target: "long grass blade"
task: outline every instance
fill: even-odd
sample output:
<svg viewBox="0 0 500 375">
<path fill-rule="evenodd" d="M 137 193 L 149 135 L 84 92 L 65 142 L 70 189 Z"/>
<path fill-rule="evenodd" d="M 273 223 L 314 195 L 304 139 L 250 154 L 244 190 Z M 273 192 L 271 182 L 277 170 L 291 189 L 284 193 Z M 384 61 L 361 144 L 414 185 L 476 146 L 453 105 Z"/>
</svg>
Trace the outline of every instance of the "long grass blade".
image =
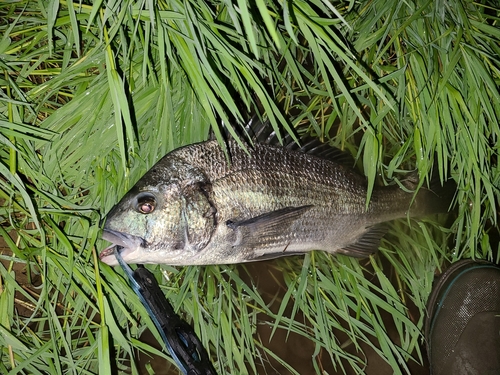
<svg viewBox="0 0 500 375">
<path fill-rule="evenodd" d="M 500 107 L 500 10 L 496 2 L 435 2 L 428 0 L 409 2 L 378 0 L 340 3 L 321 0 L 274 1 L 136 0 L 90 0 L 86 2 L 20 0 L 0 4 L 0 114 L 0 264 L 0 373 L 69 374 L 139 373 L 138 352 L 160 354 L 140 338 L 144 330 L 154 328 L 118 271 L 100 263 L 95 253 L 103 248 L 99 224 L 109 210 L 152 165 L 173 148 L 208 139 L 210 131 L 224 148 L 223 124 L 237 141 L 238 128 L 255 114 L 267 120 L 280 137 L 306 132 L 353 154 L 368 183 L 367 204 L 376 186 L 400 180 L 416 168 L 422 187 L 429 181 L 453 178 L 459 187 L 455 199 L 456 221 L 446 228 L 440 218 L 392 223 L 377 255 L 363 261 L 318 253 L 241 267 L 190 267 L 150 266 L 176 309 L 195 327 L 220 374 L 251 373 L 368 373 L 365 351 L 380 357 L 390 373 L 409 373 L 409 361 L 422 362 L 425 352 L 420 344 L 426 302 L 435 272 L 448 262 L 464 258 L 482 258 L 498 262 L 497 233 L 500 177 L 498 150 Z M 297 360 L 292 342 L 307 352 L 307 359 Z"/>
</svg>

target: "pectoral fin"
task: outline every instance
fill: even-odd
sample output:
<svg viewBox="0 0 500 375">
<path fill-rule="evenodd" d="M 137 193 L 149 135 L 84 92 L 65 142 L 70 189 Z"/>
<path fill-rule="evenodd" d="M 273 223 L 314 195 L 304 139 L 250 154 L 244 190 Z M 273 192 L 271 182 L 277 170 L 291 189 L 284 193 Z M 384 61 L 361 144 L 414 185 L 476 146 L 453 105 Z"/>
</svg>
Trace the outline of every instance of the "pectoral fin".
<svg viewBox="0 0 500 375">
<path fill-rule="evenodd" d="M 271 247 L 282 239 L 294 222 L 313 206 L 311 205 L 297 207 L 288 207 L 278 210 L 260 215 L 247 220 L 235 221 L 228 220 L 226 223 L 227 226 L 235 231 L 235 240 L 233 246 L 244 245 L 250 247 L 255 247 L 262 245 Z"/>
</svg>

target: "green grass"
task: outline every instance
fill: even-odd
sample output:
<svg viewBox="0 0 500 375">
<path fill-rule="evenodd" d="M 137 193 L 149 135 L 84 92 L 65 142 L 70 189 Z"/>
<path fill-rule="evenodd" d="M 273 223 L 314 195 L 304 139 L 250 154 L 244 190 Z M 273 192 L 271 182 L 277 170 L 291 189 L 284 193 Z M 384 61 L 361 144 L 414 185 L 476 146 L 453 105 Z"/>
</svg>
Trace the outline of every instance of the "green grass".
<svg viewBox="0 0 500 375">
<path fill-rule="evenodd" d="M 296 334 L 313 347 L 312 366 L 318 374 L 331 362 L 338 372 L 365 372 L 366 362 L 361 348 L 372 347 L 397 373 L 409 373 L 407 363 L 425 356 L 420 348 L 424 309 L 435 271 L 445 262 L 471 257 L 498 261 L 498 244 L 489 238 L 497 224 L 500 178 L 498 151 L 500 104 L 500 9 L 495 1 L 393 1 L 331 2 L 319 0 L 285 2 L 259 1 L 85 1 L 81 2 L 20 0 L 0 2 L 0 231 L 9 250 L 0 253 L 0 372 L 7 374 L 106 374 L 112 371 L 137 374 L 137 350 L 157 354 L 157 350 L 137 339 L 146 328 L 155 329 L 120 271 L 97 262 L 96 254 L 103 248 L 98 221 L 163 154 L 179 146 L 207 139 L 210 129 L 221 141 L 221 121 L 236 130 L 258 107 L 275 129 L 301 127 L 354 155 L 370 186 L 403 177 L 402 171 L 417 168 L 422 182 L 435 170 L 443 180 L 451 176 L 459 186 L 455 201 L 456 219 L 447 229 L 434 220 L 394 222 L 377 255 L 361 261 L 318 253 L 273 262 L 277 293 L 271 298 L 265 295 L 250 267 L 151 267 L 175 308 L 193 324 L 220 374 L 263 373 L 263 362 L 298 373 L 259 333 L 266 324 L 274 337 Z M 390 336 L 386 315 L 390 315 L 398 337 Z M 29 278 L 23 285 L 20 269 L 24 269 Z M 22 303 L 28 314 L 17 314 Z M 419 313 L 409 313 L 413 304 Z"/>
</svg>

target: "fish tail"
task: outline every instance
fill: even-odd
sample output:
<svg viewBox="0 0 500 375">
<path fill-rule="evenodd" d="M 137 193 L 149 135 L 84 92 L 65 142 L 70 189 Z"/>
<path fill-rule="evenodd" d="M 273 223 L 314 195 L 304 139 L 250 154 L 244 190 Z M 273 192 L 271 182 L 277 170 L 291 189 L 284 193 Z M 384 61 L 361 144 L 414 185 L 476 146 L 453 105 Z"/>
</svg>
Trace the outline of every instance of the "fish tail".
<svg viewBox="0 0 500 375">
<path fill-rule="evenodd" d="M 431 176 L 428 186 L 422 185 L 418 190 L 410 209 L 411 216 L 423 216 L 432 214 L 447 213 L 451 211 L 453 206 L 454 200 L 457 190 L 457 185 L 453 179 L 448 179 L 442 183 L 439 175 L 436 173 Z M 411 176 L 402 183 L 410 190 L 416 190 L 419 184 L 419 180 L 418 176 Z"/>
</svg>

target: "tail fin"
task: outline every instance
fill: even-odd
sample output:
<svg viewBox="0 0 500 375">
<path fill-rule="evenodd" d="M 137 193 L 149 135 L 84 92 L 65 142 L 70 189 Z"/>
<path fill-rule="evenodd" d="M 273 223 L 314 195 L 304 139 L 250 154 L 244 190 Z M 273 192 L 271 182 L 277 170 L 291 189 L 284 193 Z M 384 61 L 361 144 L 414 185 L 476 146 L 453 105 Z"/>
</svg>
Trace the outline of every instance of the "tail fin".
<svg viewBox="0 0 500 375">
<path fill-rule="evenodd" d="M 432 214 L 445 213 L 450 212 L 455 195 L 457 190 L 457 186 L 454 180 L 450 179 L 441 184 L 440 179 L 436 172 L 432 177 L 427 188 L 424 183 L 418 190 L 410 209 L 411 216 L 423 216 Z M 419 179 L 416 175 L 410 177 L 403 182 L 404 186 L 410 190 L 415 191 L 418 187 L 419 183 Z"/>
</svg>

